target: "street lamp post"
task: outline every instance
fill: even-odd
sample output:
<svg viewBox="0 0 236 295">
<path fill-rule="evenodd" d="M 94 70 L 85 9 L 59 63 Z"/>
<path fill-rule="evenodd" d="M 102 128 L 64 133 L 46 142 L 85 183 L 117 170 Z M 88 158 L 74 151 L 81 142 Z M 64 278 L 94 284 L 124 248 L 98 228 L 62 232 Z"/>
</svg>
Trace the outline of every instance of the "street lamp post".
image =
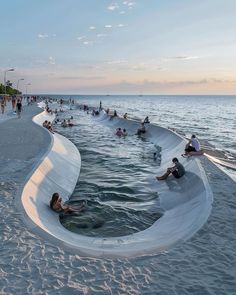
<svg viewBox="0 0 236 295">
<path fill-rule="evenodd" d="M 28 90 L 28 86 L 32 85 L 30 84 L 32 83 L 28 83 L 27 85 L 26 83 L 26 91 L 25 92 L 27 97 Z"/>
<path fill-rule="evenodd" d="M 6 97 L 6 73 L 9 72 L 14 71 L 14 70 L 12 67 L 11 69 L 5 70 L 4 73 L 4 93 Z"/>
<path fill-rule="evenodd" d="M 19 82 L 24 80 L 24 78 L 20 78 L 19 80 L 18 78 L 17 85 L 17 91 L 18 93 L 19 83 Z"/>
</svg>

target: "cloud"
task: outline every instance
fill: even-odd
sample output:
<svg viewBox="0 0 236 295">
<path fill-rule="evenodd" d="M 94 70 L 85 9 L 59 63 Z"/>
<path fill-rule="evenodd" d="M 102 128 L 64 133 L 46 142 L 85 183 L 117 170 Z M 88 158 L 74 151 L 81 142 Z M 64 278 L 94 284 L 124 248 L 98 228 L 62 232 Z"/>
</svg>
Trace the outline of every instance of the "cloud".
<svg viewBox="0 0 236 295">
<path fill-rule="evenodd" d="M 121 27 L 120 28 L 125 26 L 123 25 L 125 24 L 118 24 L 117 27 Z"/>
<path fill-rule="evenodd" d="M 115 10 L 119 9 L 119 5 L 117 3 L 113 3 L 111 4 L 106 8 L 111 11 L 115 11 Z"/>
<path fill-rule="evenodd" d="M 167 61 L 170 60 L 186 60 L 197 59 L 201 58 L 198 56 L 190 56 L 185 55 L 181 56 L 179 56 L 167 57 L 163 59 Z"/>
<path fill-rule="evenodd" d="M 94 42 L 92 41 L 85 40 L 87 41 L 83 41 L 83 44 L 87 46 L 88 45 L 93 45 Z"/>
<path fill-rule="evenodd" d="M 209 79 L 209 82 L 218 83 L 236 83 L 236 80 L 232 80 L 222 79 L 213 78 Z"/>
<path fill-rule="evenodd" d="M 132 9 L 136 4 L 136 2 L 135 1 L 127 0 L 128 1 L 123 1 L 124 6 L 125 5 L 130 9 Z"/>
<path fill-rule="evenodd" d="M 76 38 L 78 39 L 77 40 L 81 41 L 82 40 L 86 39 L 86 36 L 80 36 Z"/>
<path fill-rule="evenodd" d="M 125 14 L 127 12 L 123 11 L 120 11 L 119 14 Z"/>
<path fill-rule="evenodd" d="M 105 28 L 112 28 L 112 25 L 105 25 Z"/>
<path fill-rule="evenodd" d="M 38 38 L 45 39 L 43 38 L 48 38 L 49 37 L 48 34 L 43 34 L 39 33 L 38 36 Z"/>
<path fill-rule="evenodd" d="M 97 28 L 95 26 L 91 26 L 90 25 L 89 30 L 95 30 Z"/>
<path fill-rule="evenodd" d="M 177 56 L 173 58 L 178 59 L 187 60 L 192 59 L 197 59 L 200 57 L 198 56 Z"/>
<path fill-rule="evenodd" d="M 98 37 L 96 38 L 101 38 L 106 36 L 108 35 L 104 34 L 101 33 L 96 35 Z"/>
<path fill-rule="evenodd" d="M 107 64 L 117 65 L 122 64 L 128 63 L 128 61 L 123 59 L 118 60 L 108 61 Z"/>
<path fill-rule="evenodd" d="M 112 85 L 113 87 L 118 89 L 119 87 L 124 90 L 138 91 L 137 90 L 137 88 L 141 87 L 143 89 L 156 89 L 158 90 L 175 88 L 180 87 L 195 85 L 204 85 L 209 83 L 210 82 L 206 79 L 198 80 L 194 80 L 174 81 L 151 81 L 146 79 L 146 80 L 141 81 L 134 83 L 136 82 L 129 82 L 125 80 L 120 81 L 120 83 L 114 84 Z"/>
<path fill-rule="evenodd" d="M 105 78 L 104 76 L 88 76 L 90 77 L 84 76 L 63 76 L 65 77 L 60 77 L 60 79 L 67 80 L 101 80 Z"/>
<path fill-rule="evenodd" d="M 54 65 L 56 64 L 55 57 L 54 59 L 51 55 L 49 58 L 49 64 Z"/>
</svg>

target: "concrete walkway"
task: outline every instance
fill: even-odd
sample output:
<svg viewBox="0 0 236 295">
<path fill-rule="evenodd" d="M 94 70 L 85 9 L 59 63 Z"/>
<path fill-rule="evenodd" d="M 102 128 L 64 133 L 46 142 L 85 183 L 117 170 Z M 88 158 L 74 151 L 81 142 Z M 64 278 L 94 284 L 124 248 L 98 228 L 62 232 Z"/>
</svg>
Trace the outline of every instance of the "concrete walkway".
<svg viewBox="0 0 236 295">
<path fill-rule="evenodd" d="M 16 117 L 5 121 L 0 124 L 0 166 L 7 161 L 16 161 L 14 160 L 25 162 L 25 161 L 33 163 L 38 161 L 47 150 L 50 144 L 51 140 L 50 135 L 46 129 L 41 128 L 32 122 L 32 117 L 42 111 L 42 110 L 35 106 L 26 106 L 24 110 L 20 119 Z M 31 171 L 30 168 L 28 170 L 23 172 L 18 175 L 18 177 L 22 176 L 23 178 Z"/>
</svg>

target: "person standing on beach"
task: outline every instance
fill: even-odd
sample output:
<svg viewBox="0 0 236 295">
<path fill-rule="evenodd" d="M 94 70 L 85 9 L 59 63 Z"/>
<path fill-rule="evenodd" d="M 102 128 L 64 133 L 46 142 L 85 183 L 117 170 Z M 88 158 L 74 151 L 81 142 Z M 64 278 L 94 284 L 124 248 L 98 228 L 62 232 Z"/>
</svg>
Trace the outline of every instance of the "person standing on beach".
<svg viewBox="0 0 236 295">
<path fill-rule="evenodd" d="M 21 118 L 22 104 L 20 99 L 17 100 L 16 108 L 18 119 L 20 119 Z"/>
</svg>

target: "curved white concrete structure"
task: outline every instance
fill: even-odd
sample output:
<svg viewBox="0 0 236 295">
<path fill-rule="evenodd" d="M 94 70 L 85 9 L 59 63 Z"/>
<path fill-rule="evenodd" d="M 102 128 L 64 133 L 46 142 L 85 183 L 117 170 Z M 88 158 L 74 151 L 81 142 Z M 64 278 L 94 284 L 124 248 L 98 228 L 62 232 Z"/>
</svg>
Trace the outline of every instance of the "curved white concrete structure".
<svg viewBox="0 0 236 295">
<path fill-rule="evenodd" d="M 35 224 L 35 228 L 41 228 L 46 235 L 54 240 L 57 244 L 66 246 L 80 254 L 84 255 L 102 257 L 128 257 L 161 252 L 167 250 L 172 246 L 191 237 L 195 232 L 199 230 L 206 221 L 211 211 L 211 204 L 213 199 L 211 190 L 204 172 L 197 157 L 188 159 L 181 159 L 186 169 L 187 173 L 181 178 L 177 180 L 172 177 L 165 181 L 159 182 L 155 180 L 154 176 L 158 174 L 162 174 L 170 164 L 173 157 L 181 157 L 186 141 L 175 133 L 169 130 L 150 124 L 147 128 L 146 136 L 154 143 L 162 147 L 162 162 L 159 171 L 154 171 L 153 177 L 153 181 L 150 185 L 155 186 L 159 194 L 161 206 L 165 210 L 164 215 L 149 228 L 143 231 L 131 235 L 113 238 L 99 238 L 87 237 L 73 233 L 67 230 L 60 224 L 58 215 L 49 208 L 49 201 L 53 192 L 57 191 L 66 198 L 73 192 L 79 174 L 81 162 L 80 155 L 76 147 L 67 139 L 57 134 L 53 135 L 53 142 L 52 147 L 45 159 L 39 166 L 25 186 L 22 195 L 22 202 L 27 214 Z M 135 132 L 139 126 L 138 122 L 116 118 L 110 120 L 105 114 L 98 117 L 101 122 L 114 128 L 121 127 L 126 128 L 130 134 Z M 35 121 L 40 123 L 45 120 L 45 112 L 35 117 Z"/>
</svg>

